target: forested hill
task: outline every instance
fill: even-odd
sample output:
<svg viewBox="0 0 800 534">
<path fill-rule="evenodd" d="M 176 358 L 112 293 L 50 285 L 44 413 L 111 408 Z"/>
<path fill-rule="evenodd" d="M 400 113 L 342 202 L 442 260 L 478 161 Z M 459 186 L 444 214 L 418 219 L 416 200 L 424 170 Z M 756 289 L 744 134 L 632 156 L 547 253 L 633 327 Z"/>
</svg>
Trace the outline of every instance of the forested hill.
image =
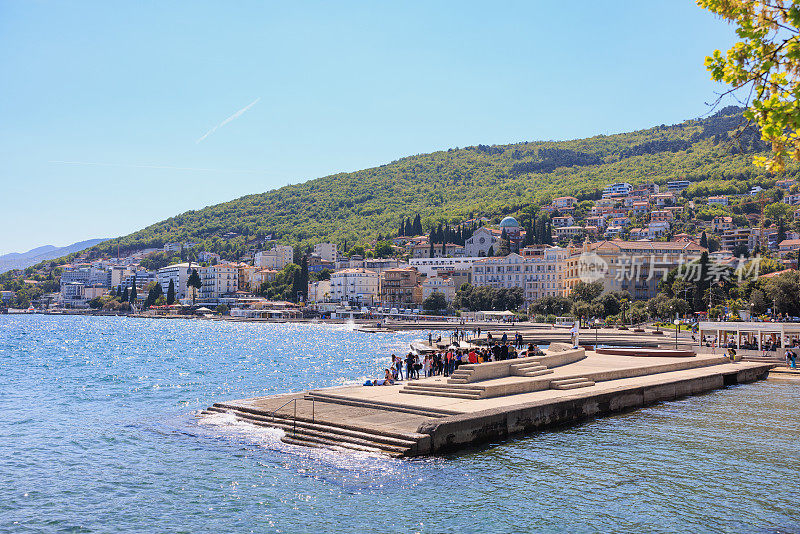
<svg viewBox="0 0 800 534">
<path fill-rule="evenodd" d="M 321 240 L 353 244 L 374 239 L 378 234 L 395 236 L 401 218 L 421 214 L 424 228 L 434 221 L 461 221 L 472 214 L 493 217 L 512 214 L 522 218 L 554 197 L 567 194 L 584 198 L 596 198 L 604 184 L 617 181 L 663 183 L 670 179 L 708 180 L 725 190 L 771 179 L 751 164 L 753 153 L 767 150 L 752 128 L 739 135 L 733 134 L 742 122 L 740 108 L 729 107 L 710 117 L 670 126 L 661 125 L 646 130 L 560 142 L 539 141 L 504 145 L 481 145 L 407 157 L 379 167 L 328 176 L 184 213 L 119 239 L 122 250 L 154 246 L 173 241 L 198 241 L 205 250 L 233 253 L 244 248 L 244 244 L 269 233 L 290 244 L 306 244 Z M 118 239 L 99 245 L 100 249 L 116 247 Z"/>
</svg>

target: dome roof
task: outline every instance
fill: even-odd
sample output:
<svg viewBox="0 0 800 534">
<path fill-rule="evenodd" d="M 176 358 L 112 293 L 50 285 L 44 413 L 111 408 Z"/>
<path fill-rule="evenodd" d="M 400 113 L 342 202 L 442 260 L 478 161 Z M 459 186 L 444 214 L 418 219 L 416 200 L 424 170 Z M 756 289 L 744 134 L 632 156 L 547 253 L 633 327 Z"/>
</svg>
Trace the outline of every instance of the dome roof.
<svg viewBox="0 0 800 534">
<path fill-rule="evenodd" d="M 515 218 L 508 216 L 510 217 L 505 217 L 500 223 L 500 227 L 503 228 L 509 228 L 513 227 L 514 228 L 518 228 L 519 224 L 516 219 L 513 219 Z"/>
</svg>

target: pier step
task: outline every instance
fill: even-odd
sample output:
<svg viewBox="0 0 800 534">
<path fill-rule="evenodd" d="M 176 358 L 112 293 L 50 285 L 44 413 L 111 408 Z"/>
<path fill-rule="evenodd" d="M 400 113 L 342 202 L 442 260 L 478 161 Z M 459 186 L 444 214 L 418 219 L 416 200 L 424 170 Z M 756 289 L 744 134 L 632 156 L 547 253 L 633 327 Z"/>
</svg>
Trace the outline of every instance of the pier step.
<svg viewBox="0 0 800 534">
<path fill-rule="evenodd" d="M 408 385 L 401 389 L 400 393 L 424 395 L 444 397 L 468 399 L 477 399 L 481 398 L 483 392 L 483 388 L 473 388 L 449 384 L 415 385 Z"/>
<path fill-rule="evenodd" d="M 361 399 L 355 399 L 337 395 L 315 391 L 313 391 L 306 395 L 305 399 L 312 399 L 318 402 L 325 402 L 335 404 L 376 409 L 397 412 L 407 413 L 435 418 L 445 417 L 461 413 L 455 411 L 433 408 L 416 407 L 380 401 Z"/>
<path fill-rule="evenodd" d="M 517 376 L 530 377 L 534 377 L 543 375 L 548 374 L 552 374 L 554 371 L 551 369 L 546 368 L 538 370 L 529 370 Z"/>
<path fill-rule="evenodd" d="M 257 415 L 243 411 L 212 407 L 204 412 L 232 413 L 239 419 L 260 426 L 282 429 L 286 433 L 281 440 L 288 443 L 315 446 L 338 447 L 368 452 L 377 452 L 387 454 L 391 456 L 405 456 L 417 445 L 417 441 L 412 437 L 403 438 L 387 435 L 381 432 L 369 432 L 365 430 L 356 430 L 329 423 L 311 422 L 299 419 L 295 421 L 288 417 Z"/>
<path fill-rule="evenodd" d="M 583 377 L 576 378 L 553 380 L 550 385 L 552 389 L 561 390 L 566 390 L 587 387 L 595 385 L 595 383 L 587 378 Z"/>
</svg>

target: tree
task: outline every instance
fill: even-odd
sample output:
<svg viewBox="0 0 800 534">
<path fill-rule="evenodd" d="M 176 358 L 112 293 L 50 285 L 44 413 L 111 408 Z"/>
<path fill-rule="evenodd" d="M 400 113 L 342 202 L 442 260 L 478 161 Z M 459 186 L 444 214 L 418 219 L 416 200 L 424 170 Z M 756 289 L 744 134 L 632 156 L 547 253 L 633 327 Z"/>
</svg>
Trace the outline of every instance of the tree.
<svg viewBox="0 0 800 534">
<path fill-rule="evenodd" d="M 218 314 L 222 315 L 226 315 L 229 313 L 229 309 L 227 305 L 223 304 L 221 304 L 217 306 L 215 310 Z"/>
<path fill-rule="evenodd" d="M 507 256 L 510 252 L 510 240 L 504 227 L 501 232 L 499 254 L 501 256 Z"/>
<path fill-rule="evenodd" d="M 734 44 L 724 55 L 717 49 L 704 62 L 713 80 L 731 85 L 731 91 L 743 91 L 748 108 L 743 114 L 747 120 L 756 122 L 761 131 L 761 138 L 772 145 L 771 157 L 756 156 L 753 161 L 770 171 L 779 172 L 784 169 L 786 157 L 800 161 L 800 141 L 797 136 L 800 125 L 800 102 L 796 99 L 800 91 L 800 78 L 797 74 L 800 67 L 800 10 L 795 1 L 775 0 L 697 0 L 698 5 L 713 12 L 737 26 L 736 32 L 741 41 Z"/>
<path fill-rule="evenodd" d="M 176 298 L 174 280 L 170 278 L 166 299 L 166 305 L 170 305 L 174 304 Z"/>
<path fill-rule="evenodd" d="M 495 255 L 493 246 L 494 245 L 490 246 L 487 252 L 487 256 L 489 257 L 493 257 Z"/>
<path fill-rule="evenodd" d="M 708 240 L 707 235 L 705 231 L 703 231 L 701 235 L 700 241 L 699 245 L 704 248 L 708 250 Z"/>
<path fill-rule="evenodd" d="M 121 295 L 120 301 L 123 302 L 127 303 L 129 300 L 129 290 L 127 286 L 125 286 Z"/>
<path fill-rule="evenodd" d="M 573 301 L 566 297 L 558 296 L 547 296 L 532 303 L 529 309 L 529 315 L 549 315 L 562 316 L 566 315 L 570 312 L 573 302 Z"/>
<path fill-rule="evenodd" d="M 770 278 L 766 285 L 766 295 L 772 298 L 775 308 L 774 312 L 779 313 L 787 314 L 791 316 L 800 316 L 800 272 L 793 270 L 786 273 Z"/>
<path fill-rule="evenodd" d="M 381 258 L 385 258 L 391 256 L 393 252 L 392 246 L 389 241 L 381 241 L 376 243 L 375 250 L 375 256 Z"/>
<path fill-rule="evenodd" d="M 196 294 L 202 287 L 202 282 L 198 273 L 196 269 L 193 269 L 187 281 L 187 288 L 190 288 L 192 292 L 192 306 L 195 306 Z"/>
<path fill-rule="evenodd" d="M 603 291 L 603 284 L 599 281 L 589 283 L 583 282 L 578 282 L 573 288 L 570 294 L 570 298 L 574 301 L 579 301 L 590 302 L 599 297 Z"/>
<path fill-rule="evenodd" d="M 413 224 L 413 235 L 416 236 L 422 235 L 423 233 L 421 218 L 419 214 L 416 214 Z"/>
<path fill-rule="evenodd" d="M 129 299 L 130 304 L 135 304 L 136 301 L 138 296 L 137 291 L 136 281 L 136 277 L 134 274 L 132 281 Z"/>
<path fill-rule="evenodd" d="M 442 292 L 434 291 L 423 301 L 423 306 L 424 310 L 430 312 L 434 312 L 442 310 L 446 308 L 447 304 L 445 296 Z"/>
<path fill-rule="evenodd" d="M 146 309 L 155 304 L 158 297 L 163 296 L 163 292 L 162 287 L 159 282 L 154 282 L 156 283 L 151 283 L 148 287 L 148 294 L 146 298 L 144 303 L 143 308 Z"/>
</svg>

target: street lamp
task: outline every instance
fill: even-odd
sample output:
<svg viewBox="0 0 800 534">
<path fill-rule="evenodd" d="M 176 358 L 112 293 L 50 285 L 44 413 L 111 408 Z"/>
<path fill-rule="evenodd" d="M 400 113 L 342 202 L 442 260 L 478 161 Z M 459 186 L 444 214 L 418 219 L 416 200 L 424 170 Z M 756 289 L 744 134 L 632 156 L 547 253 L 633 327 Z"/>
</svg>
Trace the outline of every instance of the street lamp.
<svg viewBox="0 0 800 534">
<path fill-rule="evenodd" d="M 678 347 L 678 334 L 680 330 L 680 319 L 676 318 L 674 321 L 674 323 L 676 327 L 675 348 L 677 351 Z"/>
<path fill-rule="evenodd" d="M 599 318 L 596 318 L 593 323 L 594 329 L 595 329 L 596 339 L 595 346 L 595 350 L 597 349 L 598 341 L 598 329 L 600 325 L 600 321 Z"/>
</svg>

